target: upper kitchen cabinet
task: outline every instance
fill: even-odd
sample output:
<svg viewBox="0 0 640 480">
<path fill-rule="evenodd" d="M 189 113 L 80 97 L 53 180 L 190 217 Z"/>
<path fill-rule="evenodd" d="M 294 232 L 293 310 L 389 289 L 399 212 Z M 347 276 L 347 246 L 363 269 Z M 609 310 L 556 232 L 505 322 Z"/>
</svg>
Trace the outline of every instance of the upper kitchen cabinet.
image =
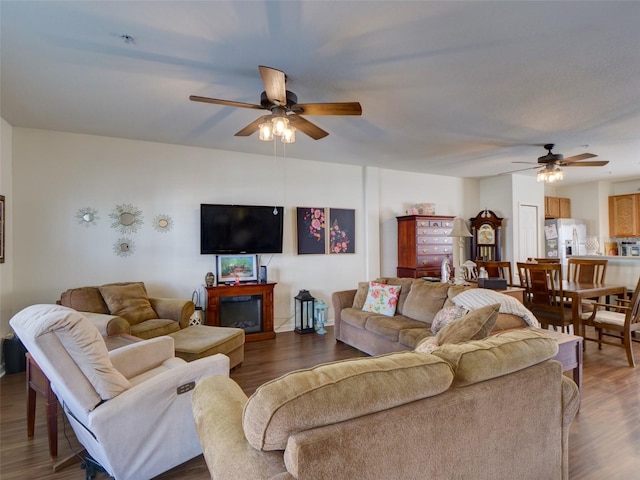
<svg viewBox="0 0 640 480">
<path fill-rule="evenodd" d="M 568 198 L 545 196 L 545 218 L 571 218 L 571 200 Z"/>
<path fill-rule="evenodd" d="M 633 237 L 640 236 L 640 194 L 628 194 L 624 195 L 609 196 L 609 233 L 610 237 Z"/>
</svg>

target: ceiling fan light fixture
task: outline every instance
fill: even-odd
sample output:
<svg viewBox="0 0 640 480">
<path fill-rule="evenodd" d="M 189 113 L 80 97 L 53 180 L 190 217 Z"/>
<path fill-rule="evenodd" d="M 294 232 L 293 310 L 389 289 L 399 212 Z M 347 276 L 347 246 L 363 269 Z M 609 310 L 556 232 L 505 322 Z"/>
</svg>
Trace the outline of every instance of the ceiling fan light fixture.
<svg viewBox="0 0 640 480">
<path fill-rule="evenodd" d="M 272 118 L 273 128 L 273 134 L 277 136 L 282 136 L 287 129 L 289 124 L 288 118 L 284 115 L 277 115 Z"/>
<path fill-rule="evenodd" d="M 263 141 L 272 141 L 274 137 L 273 132 L 273 123 L 269 122 L 265 122 L 260 124 L 259 125 L 259 139 Z"/>
<path fill-rule="evenodd" d="M 563 170 L 559 166 L 555 165 L 547 165 L 537 173 L 537 182 L 552 183 L 563 180 L 564 176 Z"/>
<path fill-rule="evenodd" d="M 289 126 L 283 133 L 281 137 L 281 141 L 284 143 L 294 143 L 296 139 L 296 128 L 292 126 Z"/>
</svg>

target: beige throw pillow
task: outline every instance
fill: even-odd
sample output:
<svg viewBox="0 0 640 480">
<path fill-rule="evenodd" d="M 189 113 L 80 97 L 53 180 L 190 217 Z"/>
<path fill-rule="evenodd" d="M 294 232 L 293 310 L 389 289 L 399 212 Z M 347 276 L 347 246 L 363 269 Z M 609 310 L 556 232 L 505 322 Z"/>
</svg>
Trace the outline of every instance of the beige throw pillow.
<svg viewBox="0 0 640 480">
<path fill-rule="evenodd" d="M 146 291 L 141 283 L 132 283 L 121 285 L 106 285 L 99 287 L 102 295 L 112 315 L 120 316 L 125 319 L 132 325 L 140 323 L 146 320 L 158 318 L 157 314 L 153 309 L 148 299 Z"/>
<path fill-rule="evenodd" d="M 473 340 L 478 340 L 486 338 L 491 331 L 497 320 L 500 304 L 493 304 L 472 311 L 460 318 L 451 322 L 440 330 L 436 336 L 436 341 L 438 345 L 451 344 L 457 344 Z"/>
<path fill-rule="evenodd" d="M 413 282 L 402 309 L 403 315 L 416 320 L 428 323 L 432 321 L 436 314 L 441 310 L 446 299 L 449 286 L 449 284 L 428 282 L 417 278 Z"/>
<path fill-rule="evenodd" d="M 107 305 L 106 305 L 98 287 L 89 286 L 91 287 L 84 287 L 69 289 L 61 294 L 60 303 L 63 306 L 75 309 L 75 310 L 83 312 L 89 312 L 103 314 L 108 314 L 109 312 Z"/>
<path fill-rule="evenodd" d="M 366 300 L 369 288 L 369 282 L 359 282 L 352 306 L 352 308 L 356 309 L 361 310 Z"/>
</svg>

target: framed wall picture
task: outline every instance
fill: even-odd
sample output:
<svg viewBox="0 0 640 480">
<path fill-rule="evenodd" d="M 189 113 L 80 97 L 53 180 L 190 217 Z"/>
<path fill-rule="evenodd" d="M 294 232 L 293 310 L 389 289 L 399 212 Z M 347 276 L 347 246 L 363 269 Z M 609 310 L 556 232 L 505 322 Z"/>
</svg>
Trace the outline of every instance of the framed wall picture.
<svg viewBox="0 0 640 480">
<path fill-rule="evenodd" d="M 296 219 L 297 233 L 297 252 L 299 255 L 306 254 L 326 254 L 326 212 L 325 208 L 309 207 L 297 207 Z"/>
<path fill-rule="evenodd" d="M 331 208 L 329 212 L 329 224 L 328 228 L 329 246 L 329 254 L 338 254 L 355 253 L 355 210 L 351 209 L 339 209 Z"/>
<path fill-rule="evenodd" d="M 0 263 L 4 263 L 5 259 L 5 197 L 2 195 L 0 195 Z"/>
<path fill-rule="evenodd" d="M 217 267 L 218 283 L 233 282 L 257 282 L 258 278 L 258 262 L 257 255 L 217 255 Z"/>
</svg>

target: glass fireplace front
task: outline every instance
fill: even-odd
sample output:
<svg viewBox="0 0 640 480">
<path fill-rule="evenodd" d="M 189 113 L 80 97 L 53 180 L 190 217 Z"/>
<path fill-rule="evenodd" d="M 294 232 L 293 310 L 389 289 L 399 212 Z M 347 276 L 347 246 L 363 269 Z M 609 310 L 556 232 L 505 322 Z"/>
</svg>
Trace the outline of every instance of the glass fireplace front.
<svg viewBox="0 0 640 480">
<path fill-rule="evenodd" d="M 246 295 L 244 296 L 232 296 L 220 298 L 220 326 L 240 328 L 244 329 L 246 333 L 257 333 L 262 331 L 262 326 L 263 322 L 262 315 L 262 303 L 263 299 L 262 295 Z"/>
</svg>

